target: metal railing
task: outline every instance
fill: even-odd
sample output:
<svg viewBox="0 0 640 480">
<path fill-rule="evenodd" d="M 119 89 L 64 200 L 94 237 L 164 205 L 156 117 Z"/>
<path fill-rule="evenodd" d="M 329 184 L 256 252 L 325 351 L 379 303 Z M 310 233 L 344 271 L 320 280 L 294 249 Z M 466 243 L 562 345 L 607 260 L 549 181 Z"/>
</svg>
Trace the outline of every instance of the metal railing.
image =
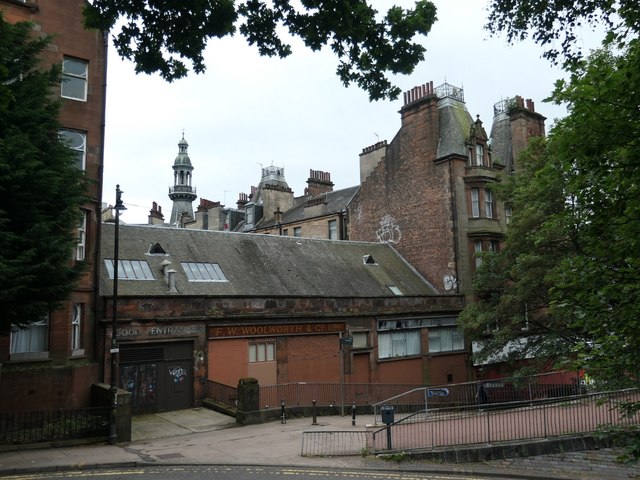
<svg viewBox="0 0 640 480">
<path fill-rule="evenodd" d="M 217 402 L 234 407 L 234 409 L 237 405 L 237 388 L 209 380 L 207 383 L 207 397 Z"/>
<path fill-rule="evenodd" d="M 423 410 L 407 416 L 373 432 L 372 448 L 374 452 L 406 450 L 420 450 L 463 445 L 486 444 L 592 433 L 605 426 L 627 426 L 640 424 L 640 413 L 630 416 L 623 415 L 618 408 L 623 402 L 640 402 L 640 394 L 636 388 L 610 392 L 594 393 L 563 397 L 535 399 L 526 402 L 520 401 L 468 406 L 461 406 Z"/>
<path fill-rule="evenodd" d="M 433 408 L 458 407 L 472 406 L 480 403 L 485 404 L 492 404 L 514 402 L 528 402 L 539 399 L 557 398 L 578 395 L 586 392 L 586 387 L 578 372 L 566 372 L 562 371 L 528 376 L 513 377 L 443 385 L 421 386 L 377 402 L 373 405 L 375 422 L 380 423 L 380 408 L 393 405 L 395 413 L 401 416 L 411 415 L 420 411 L 428 411 Z"/>
<path fill-rule="evenodd" d="M 343 402 L 348 406 L 354 403 L 359 406 L 372 405 L 385 399 L 416 388 L 416 384 L 351 384 L 329 383 L 315 383 L 297 382 L 260 387 L 260 408 L 268 408 L 278 406 L 284 401 L 286 406 L 310 406 L 314 400 L 318 406 L 339 406 Z"/>
<path fill-rule="evenodd" d="M 0 444 L 22 444 L 66 440 L 91 437 L 102 437 L 106 438 L 109 434 L 109 419 L 110 409 L 106 407 L 98 407 L 67 410 L 34 411 L 28 412 L 0 413 Z"/>
<path fill-rule="evenodd" d="M 363 430 L 359 431 L 303 431 L 301 456 L 328 456 L 355 455 L 368 453 L 367 445 L 372 444 L 372 432 Z"/>
</svg>

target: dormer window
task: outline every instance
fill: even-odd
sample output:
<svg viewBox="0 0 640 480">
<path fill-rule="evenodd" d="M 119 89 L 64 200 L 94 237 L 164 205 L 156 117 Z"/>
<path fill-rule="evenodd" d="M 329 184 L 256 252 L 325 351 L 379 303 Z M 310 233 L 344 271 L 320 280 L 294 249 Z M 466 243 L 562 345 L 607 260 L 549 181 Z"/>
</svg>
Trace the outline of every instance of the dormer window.
<svg viewBox="0 0 640 480">
<path fill-rule="evenodd" d="M 475 144 L 475 152 L 474 161 L 473 165 L 478 166 L 483 166 L 484 164 L 484 149 L 483 145 L 479 144 Z"/>
<path fill-rule="evenodd" d="M 157 243 L 150 246 L 148 254 L 152 255 L 166 255 L 166 252 L 159 243 Z"/>
</svg>

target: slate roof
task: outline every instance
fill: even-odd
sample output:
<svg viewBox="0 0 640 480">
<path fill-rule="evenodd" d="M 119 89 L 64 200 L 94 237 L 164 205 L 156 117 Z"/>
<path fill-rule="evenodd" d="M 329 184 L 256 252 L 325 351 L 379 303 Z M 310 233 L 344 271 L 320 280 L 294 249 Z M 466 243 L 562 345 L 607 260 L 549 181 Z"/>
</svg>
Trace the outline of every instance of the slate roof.
<svg viewBox="0 0 640 480">
<path fill-rule="evenodd" d="M 439 131 L 440 135 L 436 158 L 438 159 L 454 154 L 460 155 L 466 157 L 467 153 L 465 144 L 469 136 L 470 128 L 473 121 L 464 103 L 448 97 L 438 102 Z"/>
<path fill-rule="evenodd" d="M 436 295 L 436 291 L 389 245 L 377 243 L 312 239 L 271 235 L 251 234 L 158 227 L 121 225 L 119 229 L 119 260 L 147 260 L 155 280 L 118 280 L 118 296 L 162 296 L 169 295 L 192 296 L 309 296 L 334 298 L 339 297 L 395 297 L 388 285 L 396 286 L 405 296 L 424 295 Z M 218 264 L 228 281 L 224 282 L 189 282 L 181 262 L 202 262 Z M 113 281 L 109 278 L 104 259 L 113 259 L 114 243 L 114 224 L 104 223 L 102 230 L 102 259 L 100 279 L 100 295 L 112 296 Z M 165 261 L 171 262 L 170 268 L 175 269 L 177 293 L 169 293 L 162 266 Z M 160 244 L 166 254 L 149 254 L 150 246 Z M 371 256 L 376 265 L 365 264 L 363 256 Z"/>
<path fill-rule="evenodd" d="M 322 215 L 328 215 L 339 212 L 341 210 L 346 209 L 351 200 L 359 189 L 359 185 L 325 193 L 312 198 L 311 200 L 319 199 L 326 196 L 326 207 Z M 307 219 L 304 214 L 305 206 L 307 202 L 303 202 L 302 204 L 290 209 L 283 213 L 283 218 L 282 223 L 285 224 L 297 222 Z M 260 228 L 270 227 L 276 224 L 274 217 L 268 219 L 263 223 L 258 224 Z"/>
</svg>

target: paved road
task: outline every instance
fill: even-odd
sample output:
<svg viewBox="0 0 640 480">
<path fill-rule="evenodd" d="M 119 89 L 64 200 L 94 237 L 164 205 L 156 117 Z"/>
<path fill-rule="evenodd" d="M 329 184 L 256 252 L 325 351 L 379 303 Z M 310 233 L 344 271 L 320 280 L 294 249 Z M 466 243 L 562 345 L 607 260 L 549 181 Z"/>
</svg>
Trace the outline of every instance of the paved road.
<svg viewBox="0 0 640 480">
<path fill-rule="evenodd" d="M 120 480 L 124 478 L 132 480 L 143 480 L 147 479 L 160 480 L 210 480 L 214 478 L 218 480 L 276 480 L 283 477 L 298 480 L 344 479 L 350 480 L 485 480 L 497 477 L 487 476 L 409 472 L 397 472 L 344 469 L 288 467 L 232 466 L 207 465 L 205 466 L 174 466 L 117 468 L 67 472 L 50 472 L 39 474 L 20 474 L 3 477 L 7 480 L 62 480 L 70 479 L 93 480 Z M 501 476 L 501 480 L 508 480 L 508 477 Z"/>
</svg>

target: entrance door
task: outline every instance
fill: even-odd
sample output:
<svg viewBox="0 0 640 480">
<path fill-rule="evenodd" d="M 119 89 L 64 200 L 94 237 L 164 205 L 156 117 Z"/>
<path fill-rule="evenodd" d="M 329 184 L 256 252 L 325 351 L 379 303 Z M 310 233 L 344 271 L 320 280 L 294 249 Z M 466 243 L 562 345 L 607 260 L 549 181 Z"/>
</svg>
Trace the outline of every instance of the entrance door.
<svg viewBox="0 0 640 480">
<path fill-rule="evenodd" d="M 132 409 L 135 414 L 157 412 L 188 408 L 192 407 L 193 375 L 192 360 L 193 342 L 176 342 L 163 344 L 122 344 L 120 348 L 120 387 L 130 392 L 132 396 Z"/>
</svg>

